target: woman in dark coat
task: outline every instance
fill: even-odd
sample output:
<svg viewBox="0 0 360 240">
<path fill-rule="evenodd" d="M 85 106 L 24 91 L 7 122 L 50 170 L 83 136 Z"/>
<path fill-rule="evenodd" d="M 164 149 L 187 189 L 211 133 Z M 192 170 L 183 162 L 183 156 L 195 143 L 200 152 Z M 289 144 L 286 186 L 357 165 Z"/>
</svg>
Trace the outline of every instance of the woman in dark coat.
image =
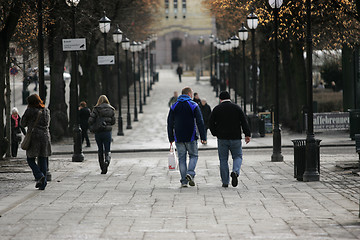
<svg viewBox="0 0 360 240">
<path fill-rule="evenodd" d="M 26 152 L 27 160 L 28 164 L 32 170 L 34 176 L 37 181 L 35 187 L 40 190 L 44 190 L 47 184 L 46 176 L 47 170 L 47 164 L 48 158 L 51 154 L 51 149 L 49 127 L 50 117 L 49 110 L 45 107 L 43 102 L 37 94 L 31 94 L 27 99 L 28 105 L 26 110 L 21 120 L 20 125 L 23 127 L 28 127 L 28 132 L 30 128 L 34 128 L 31 137 L 30 145 Z M 35 127 L 34 125 L 38 116 L 40 117 Z M 37 165 L 35 159 L 37 158 Z"/>
<path fill-rule="evenodd" d="M 17 155 L 18 150 L 19 142 L 21 142 L 22 137 L 21 136 L 22 132 L 25 136 L 26 132 L 26 130 L 20 124 L 21 119 L 19 115 L 18 110 L 15 106 L 12 110 L 11 121 L 11 151 L 12 157 L 16 157 Z"/>
<path fill-rule="evenodd" d="M 101 95 L 98 100 L 98 101 L 90 115 L 89 122 L 90 128 L 95 134 L 95 138 L 98 148 L 98 157 L 99 163 L 101 170 L 101 174 L 106 174 L 108 170 L 108 167 L 110 163 L 111 157 L 110 147 L 112 138 L 112 127 L 115 123 L 115 109 L 110 104 L 108 99 L 105 95 Z M 97 126 L 100 121 L 103 125 L 103 129 L 98 129 Z"/>
</svg>

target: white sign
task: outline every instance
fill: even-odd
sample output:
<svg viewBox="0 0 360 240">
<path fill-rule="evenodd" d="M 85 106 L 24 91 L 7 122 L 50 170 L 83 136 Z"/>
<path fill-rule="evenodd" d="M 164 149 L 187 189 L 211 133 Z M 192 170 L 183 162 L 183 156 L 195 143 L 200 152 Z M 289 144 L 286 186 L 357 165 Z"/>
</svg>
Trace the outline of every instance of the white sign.
<svg viewBox="0 0 360 240">
<path fill-rule="evenodd" d="M 108 55 L 106 56 L 98 56 L 98 65 L 111 65 L 115 64 L 115 59 L 114 55 Z"/>
<path fill-rule="evenodd" d="M 86 39 L 84 38 L 80 38 L 76 39 L 62 39 L 63 49 L 63 51 L 81 51 L 86 50 Z"/>
</svg>

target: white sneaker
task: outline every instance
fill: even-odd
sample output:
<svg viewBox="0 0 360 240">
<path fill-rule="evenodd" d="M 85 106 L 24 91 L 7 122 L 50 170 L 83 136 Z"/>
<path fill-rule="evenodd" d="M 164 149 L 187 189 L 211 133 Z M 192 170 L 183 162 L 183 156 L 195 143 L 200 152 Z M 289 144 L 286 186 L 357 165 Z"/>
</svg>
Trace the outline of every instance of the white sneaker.
<svg viewBox="0 0 360 240">
<path fill-rule="evenodd" d="M 183 188 L 187 188 L 189 186 L 186 184 L 181 184 L 182 189 Z"/>
</svg>

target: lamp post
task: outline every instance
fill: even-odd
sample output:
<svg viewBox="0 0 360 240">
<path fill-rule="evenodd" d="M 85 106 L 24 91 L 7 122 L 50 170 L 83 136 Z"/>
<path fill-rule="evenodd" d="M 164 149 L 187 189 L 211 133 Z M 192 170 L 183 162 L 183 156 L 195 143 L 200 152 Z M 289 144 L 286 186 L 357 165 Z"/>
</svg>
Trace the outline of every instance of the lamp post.
<svg viewBox="0 0 360 240">
<path fill-rule="evenodd" d="M 318 167 L 317 154 L 317 145 L 315 140 L 313 122 L 313 98 L 312 75 L 312 50 L 311 15 L 311 0 L 306 0 L 306 5 L 307 27 L 307 34 L 306 41 L 307 43 L 306 56 L 308 70 L 307 68 L 307 106 L 308 110 L 307 115 L 307 125 L 306 148 L 306 152 L 305 156 L 306 158 L 305 171 L 303 175 L 303 181 L 309 182 L 310 181 L 320 181 L 320 176 L 318 171 L 319 165 Z"/>
<path fill-rule="evenodd" d="M 248 32 L 245 26 L 244 27 L 244 23 L 242 23 L 242 27 L 240 28 L 238 33 L 239 37 L 239 38 L 242 42 L 242 60 L 243 78 L 243 90 L 244 108 L 244 113 L 246 116 L 246 85 L 247 87 L 246 81 L 245 64 L 245 43 L 248 38 Z"/>
<path fill-rule="evenodd" d="M 147 97 L 151 96 L 150 95 L 150 74 L 149 70 L 150 72 L 149 65 L 149 58 L 150 46 L 151 42 L 150 38 L 147 38 L 146 42 L 145 40 L 146 45 L 146 49 L 145 53 L 146 59 L 146 67 L 147 83 Z"/>
<path fill-rule="evenodd" d="M 199 40 L 198 41 L 198 42 L 200 46 L 200 76 L 203 76 L 203 69 L 202 64 L 203 66 L 202 59 L 202 50 L 203 50 L 202 48 L 204 44 L 204 40 L 203 36 L 200 36 Z"/>
<path fill-rule="evenodd" d="M 239 39 L 235 34 L 231 39 L 231 44 L 233 51 L 233 60 L 236 61 L 237 59 L 236 54 L 237 56 L 237 49 L 239 45 Z M 234 84 L 235 100 L 236 105 L 237 103 L 237 79 L 235 67 L 233 68 Z M 234 62 L 233 65 L 234 66 L 235 66 Z"/>
<path fill-rule="evenodd" d="M 141 52 L 142 46 L 141 42 L 138 42 L 136 46 L 136 50 L 138 54 L 138 69 L 139 85 L 139 113 L 143 113 L 142 95 L 141 76 Z"/>
<path fill-rule="evenodd" d="M 231 40 L 229 38 L 226 42 L 226 49 L 228 64 L 228 91 L 231 97 L 230 87 L 231 85 L 231 75 L 230 73 L 232 69 L 231 68 L 231 56 L 230 52 L 232 48 Z"/>
<path fill-rule="evenodd" d="M 146 89 L 147 85 L 145 79 L 145 54 L 146 44 L 144 40 L 141 44 L 141 54 L 142 66 L 142 70 L 143 86 L 143 105 L 146 105 Z"/>
<path fill-rule="evenodd" d="M 215 92 L 215 85 L 213 79 L 213 48 L 214 36 L 212 33 L 209 37 L 210 47 L 210 82 L 212 86 L 213 84 L 213 89 Z"/>
<path fill-rule="evenodd" d="M 99 21 L 99 28 L 104 38 L 104 54 L 107 55 L 107 34 L 110 30 L 110 25 L 111 21 L 106 15 L 105 11 L 104 10 L 104 15 Z M 104 73 L 104 81 L 106 88 L 105 86 L 106 91 L 106 95 L 108 95 L 110 91 L 109 90 L 109 86 L 110 84 L 108 82 L 109 78 L 108 77 L 108 68 L 109 67 L 105 66 Z"/>
<path fill-rule="evenodd" d="M 72 55 L 72 69 L 71 80 L 73 92 L 73 99 L 72 106 L 71 110 L 74 122 L 73 125 L 73 140 L 74 144 L 73 147 L 74 151 L 72 157 L 72 162 L 81 162 L 85 159 L 82 151 L 81 134 L 81 129 L 79 125 L 78 99 L 78 59 L 77 52 L 73 50 Z M 76 26 L 75 22 L 76 12 L 76 7 L 80 0 L 65 0 L 68 6 L 72 7 L 73 11 L 73 19 L 72 23 L 73 33 L 72 31 L 73 38 L 76 38 Z"/>
<path fill-rule="evenodd" d="M 214 70 L 215 74 L 214 73 L 215 77 L 215 84 L 214 82 L 215 86 L 216 96 L 217 97 L 219 96 L 218 89 L 219 91 L 218 82 L 219 77 L 218 70 L 218 63 L 217 65 L 218 59 L 218 53 L 219 49 L 218 46 L 219 48 L 218 40 L 216 40 L 214 44 L 215 50 L 215 56 L 214 60 L 215 72 Z"/>
<path fill-rule="evenodd" d="M 279 126 L 279 64 L 278 41 L 278 13 L 279 9 L 281 6 L 283 1 L 281 0 L 269 0 L 269 4 L 273 9 L 274 13 L 275 37 L 275 100 L 274 119 L 273 142 L 273 153 L 271 159 L 272 162 L 278 162 L 283 161 L 283 157 L 281 153 L 281 130 Z"/>
<path fill-rule="evenodd" d="M 225 75 L 225 57 L 226 45 L 224 41 L 223 40 L 220 44 L 220 50 L 221 48 L 220 57 L 220 66 L 221 64 L 220 73 L 220 92 L 226 90 Z"/>
<path fill-rule="evenodd" d="M 250 123 L 252 135 L 253 139 L 260 136 L 259 131 L 259 120 L 257 116 L 257 63 L 255 51 L 255 29 L 257 28 L 258 24 L 258 19 L 257 15 L 253 12 L 251 12 L 247 17 L 247 24 L 251 32 L 252 38 L 252 71 L 253 93 L 253 102 L 252 100 L 253 106 L 253 114 L 250 118 Z"/>
<path fill-rule="evenodd" d="M 134 94 L 134 120 L 135 122 L 138 121 L 137 105 L 137 101 L 136 84 L 136 74 L 135 70 L 136 66 L 135 57 L 135 53 L 137 50 L 137 43 L 134 41 L 133 41 L 130 46 L 130 50 L 132 53 L 132 70 L 133 74 Z"/>
<path fill-rule="evenodd" d="M 121 75 L 120 65 L 119 46 L 122 40 L 122 36 L 123 34 L 121 30 L 120 31 L 119 26 L 116 27 L 118 28 L 114 31 L 113 35 L 113 39 L 116 45 L 117 55 L 117 60 L 116 58 L 117 66 L 117 70 L 118 90 L 118 131 L 117 135 L 119 136 L 123 136 L 124 135 L 123 128 L 123 124 L 121 106 L 122 106 L 121 101 L 121 80 L 120 73 Z"/>
<path fill-rule="evenodd" d="M 126 82 L 127 100 L 127 129 L 132 129 L 131 123 L 130 104 L 129 85 L 129 79 L 128 60 L 128 51 L 130 48 L 130 43 L 129 39 L 125 37 L 122 41 L 122 47 L 125 51 L 125 64 L 126 78 Z"/>
</svg>

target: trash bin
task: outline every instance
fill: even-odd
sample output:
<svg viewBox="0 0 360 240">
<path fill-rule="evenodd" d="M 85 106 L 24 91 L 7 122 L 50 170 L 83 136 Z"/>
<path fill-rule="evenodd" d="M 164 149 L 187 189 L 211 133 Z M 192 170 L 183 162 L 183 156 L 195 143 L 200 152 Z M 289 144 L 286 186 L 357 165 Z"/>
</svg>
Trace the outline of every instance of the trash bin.
<svg viewBox="0 0 360 240">
<path fill-rule="evenodd" d="M 159 81 L 159 72 L 153 72 L 153 81 L 154 83 Z"/>
<path fill-rule="evenodd" d="M 306 163 L 306 139 L 293 139 L 295 140 L 290 140 L 293 142 L 294 146 L 294 178 L 295 178 L 299 181 L 303 181 L 303 175 L 305 171 Z M 320 144 L 321 140 L 319 139 L 315 139 L 317 153 L 316 154 L 317 159 L 318 171 L 320 174 Z"/>
<path fill-rule="evenodd" d="M 349 109 L 350 126 L 350 138 L 353 140 L 355 140 L 355 134 L 360 134 L 360 109 Z"/>
</svg>

